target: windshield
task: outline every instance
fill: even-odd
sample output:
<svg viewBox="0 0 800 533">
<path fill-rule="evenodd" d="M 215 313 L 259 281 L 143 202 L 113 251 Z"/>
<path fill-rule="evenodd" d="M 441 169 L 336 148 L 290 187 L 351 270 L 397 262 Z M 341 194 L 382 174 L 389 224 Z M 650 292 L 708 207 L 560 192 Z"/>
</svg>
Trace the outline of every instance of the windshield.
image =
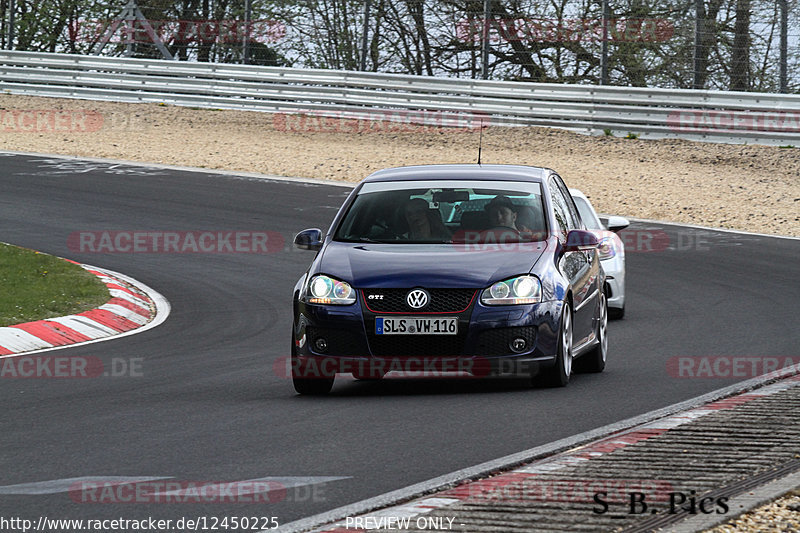
<svg viewBox="0 0 800 533">
<path fill-rule="evenodd" d="M 595 214 L 587 200 L 578 196 L 573 196 L 577 208 L 581 218 L 587 229 L 605 229 Z"/>
<path fill-rule="evenodd" d="M 527 182 L 473 181 L 439 181 L 376 182 L 364 185 L 337 229 L 333 239 L 348 242 L 413 243 L 444 243 L 505 241 L 526 242 L 546 239 L 546 226 L 540 184 Z"/>
</svg>

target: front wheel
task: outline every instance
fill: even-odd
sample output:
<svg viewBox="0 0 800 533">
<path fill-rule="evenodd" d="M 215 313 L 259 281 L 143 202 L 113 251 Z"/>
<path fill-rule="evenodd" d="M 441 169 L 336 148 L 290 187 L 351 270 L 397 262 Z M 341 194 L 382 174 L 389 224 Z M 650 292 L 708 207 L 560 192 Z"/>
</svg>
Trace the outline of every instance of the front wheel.
<svg viewBox="0 0 800 533">
<path fill-rule="evenodd" d="M 572 340 L 572 318 L 569 304 L 564 302 L 560 326 L 556 360 L 554 366 L 543 371 L 540 371 L 531 377 L 533 386 L 558 387 L 563 387 L 568 384 L 572 370 L 573 363 Z"/>
<path fill-rule="evenodd" d="M 291 371 L 294 389 L 298 394 L 305 395 L 327 395 L 331 390 L 335 380 L 335 374 L 331 376 L 323 375 L 319 375 L 319 369 L 313 369 L 313 371 L 301 362 L 296 353 L 296 349 L 293 337 L 291 349 Z"/>
</svg>

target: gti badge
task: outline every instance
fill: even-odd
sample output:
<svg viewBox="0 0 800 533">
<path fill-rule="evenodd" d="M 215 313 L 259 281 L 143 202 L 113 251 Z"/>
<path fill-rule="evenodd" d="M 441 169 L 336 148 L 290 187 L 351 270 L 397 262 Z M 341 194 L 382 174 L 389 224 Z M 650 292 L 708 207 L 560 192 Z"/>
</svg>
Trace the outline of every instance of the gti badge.
<svg viewBox="0 0 800 533">
<path fill-rule="evenodd" d="M 425 307 L 429 302 L 429 295 L 426 290 L 420 289 L 414 289 L 407 294 L 406 299 L 407 303 L 411 308 L 416 309 L 420 309 Z"/>
</svg>

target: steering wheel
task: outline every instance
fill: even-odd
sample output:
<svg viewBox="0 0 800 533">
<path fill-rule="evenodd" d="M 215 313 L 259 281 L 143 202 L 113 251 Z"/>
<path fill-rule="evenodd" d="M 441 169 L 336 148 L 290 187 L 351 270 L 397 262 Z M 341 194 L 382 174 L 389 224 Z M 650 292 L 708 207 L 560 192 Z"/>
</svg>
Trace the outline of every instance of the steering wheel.
<svg viewBox="0 0 800 533">
<path fill-rule="evenodd" d="M 508 226 L 495 226 L 491 228 L 490 228 L 484 231 L 512 231 L 519 234 L 519 230 L 515 228 Z"/>
<path fill-rule="evenodd" d="M 494 227 L 481 231 L 480 236 L 480 240 L 483 242 L 489 242 L 490 240 L 493 242 L 520 242 L 521 240 L 520 230 L 506 226 L 494 226 Z"/>
</svg>

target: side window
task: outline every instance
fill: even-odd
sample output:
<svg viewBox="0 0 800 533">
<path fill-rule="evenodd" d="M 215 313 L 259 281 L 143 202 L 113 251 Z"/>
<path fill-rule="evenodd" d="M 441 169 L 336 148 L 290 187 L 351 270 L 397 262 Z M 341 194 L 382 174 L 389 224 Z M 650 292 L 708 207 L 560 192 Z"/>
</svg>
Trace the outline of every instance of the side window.
<svg viewBox="0 0 800 533">
<path fill-rule="evenodd" d="M 558 234 L 559 240 L 564 241 L 569 230 L 569 212 L 564 198 L 553 177 L 548 180 L 548 185 L 552 201 L 554 214 L 556 221 L 556 230 Z"/>
<path fill-rule="evenodd" d="M 571 219 L 569 226 L 570 229 L 580 229 L 583 227 L 580 216 L 567 188 L 560 177 L 556 175 L 554 179 L 562 193 L 563 197 Z"/>
</svg>

